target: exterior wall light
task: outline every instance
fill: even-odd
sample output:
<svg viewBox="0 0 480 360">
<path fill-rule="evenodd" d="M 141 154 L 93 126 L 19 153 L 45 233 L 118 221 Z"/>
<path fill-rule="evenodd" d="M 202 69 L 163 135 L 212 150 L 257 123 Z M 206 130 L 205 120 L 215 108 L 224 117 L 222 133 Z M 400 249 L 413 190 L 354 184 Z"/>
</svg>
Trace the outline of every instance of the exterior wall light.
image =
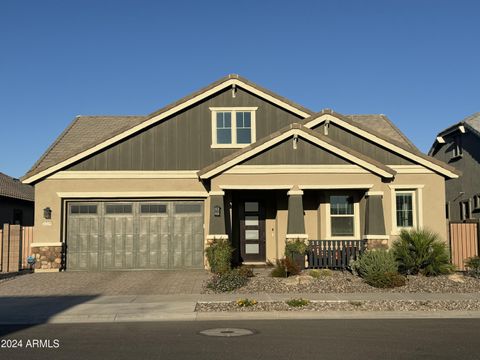
<svg viewBox="0 0 480 360">
<path fill-rule="evenodd" d="M 214 206 L 214 216 L 216 217 L 220 217 L 221 213 L 221 207 L 219 206 Z"/>
<path fill-rule="evenodd" d="M 52 211 L 50 208 L 51 207 L 47 207 L 43 209 L 43 213 L 44 219 L 50 220 L 51 219 L 51 215 Z"/>
</svg>

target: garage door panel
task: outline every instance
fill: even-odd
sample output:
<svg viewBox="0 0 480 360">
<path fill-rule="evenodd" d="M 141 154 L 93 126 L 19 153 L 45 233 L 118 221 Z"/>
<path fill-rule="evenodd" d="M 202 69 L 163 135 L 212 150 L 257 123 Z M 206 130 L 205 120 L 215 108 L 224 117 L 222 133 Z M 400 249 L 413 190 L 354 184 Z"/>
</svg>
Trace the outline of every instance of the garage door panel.
<svg viewBox="0 0 480 360">
<path fill-rule="evenodd" d="M 203 268 L 204 239 L 203 228 L 203 201 L 152 201 L 138 202 L 103 202 L 93 203 L 76 202 L 70 203 L 76 206 L 76 214 L 67 213 L 67 249 L 68 269 L 79 270 L 113 270 L 191 268 Z M 91 212 L 84 216 L 80 216 L 81 211 Z"/>
<path fill-rule="evenodd" d="M 96 270 L 98 267 L 98 261 L 95 260 L 95 257 L 91 258 L 90 254 L 98 254 L 99 233 L 98 235 L 98 219 L 95 215 L 76 213 L 69 217 L 67 235 L 69 240 L 67 243 L 67 263 L 69 268 L 73 270 Z"/>
</svg>

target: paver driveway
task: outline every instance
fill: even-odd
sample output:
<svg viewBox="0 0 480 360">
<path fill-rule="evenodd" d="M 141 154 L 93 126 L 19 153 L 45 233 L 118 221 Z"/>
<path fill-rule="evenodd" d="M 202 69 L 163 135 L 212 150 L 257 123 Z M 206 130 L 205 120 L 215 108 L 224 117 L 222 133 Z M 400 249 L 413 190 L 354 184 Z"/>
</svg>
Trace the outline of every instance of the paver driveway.
<svg viewBox="0 0 480 360">
<path fill-rule="evenodd" d="M 0 296 L 54 296 L 77 295 L 152 295 L 185 294 L 200 294 L 203 282 L 209 277 L 208 271 L 200 270 L 185 270 L 175 271 L 154 271 L 82 272 L 38 273 L 22 275 L 0 282 Z"/>
</svg>

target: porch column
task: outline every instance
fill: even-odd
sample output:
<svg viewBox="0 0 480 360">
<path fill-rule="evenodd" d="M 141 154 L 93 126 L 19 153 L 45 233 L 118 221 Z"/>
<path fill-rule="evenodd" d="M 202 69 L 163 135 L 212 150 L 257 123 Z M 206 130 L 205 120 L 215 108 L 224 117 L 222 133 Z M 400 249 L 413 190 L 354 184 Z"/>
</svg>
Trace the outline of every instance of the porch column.
<svg viewBox="0 0 480 360">
<path fill-rule="evenodd" d="M 301 238 L 306 239 L 307 235 L 305 229 L 305 225 L 303 203 L 302 199 L 303 191 L 297 188 L 292 188 L 288 193 L 288 209 L 287 232 L 286 239 L 296 239 Z"/>
<path fill-rule="evenodd" d="M 389 236 L 386 234 L 386 230 L 384 217 L 383 196 L 383 192 L 368 192 L 366 195 L 365 218 L 365 230 L 364 239 L 367 239 L 367 247 L 371 249 L 374 248 L 387 248 Z"/>
<path fill-rule="evenodd" d="M 224 191 L 217 191 L 215 192 L 209 192 L 210 202 L 209 227 L 209 234 L 206 239 L 228 238 L 228 235 L 226 233 L 225 219 L 224 198 Z"/>
</svg>

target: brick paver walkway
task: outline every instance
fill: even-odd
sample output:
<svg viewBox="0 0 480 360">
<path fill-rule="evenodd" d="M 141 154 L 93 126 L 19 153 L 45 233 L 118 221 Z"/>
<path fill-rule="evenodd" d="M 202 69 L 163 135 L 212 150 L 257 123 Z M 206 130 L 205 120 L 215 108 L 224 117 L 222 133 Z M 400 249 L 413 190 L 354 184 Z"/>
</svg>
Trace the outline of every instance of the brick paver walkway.
<svg viewBox="0 0 480 360">
<path fill-rule="evenodd" d="M 177 271 L 151 271 L 87 272 L 38 273 L 22 275 L 0 282 L 0 296 L 46 296 L 91 295 L 166 295 L 189 294 L 201 294 L 202 284 L 209 276 L 205 270 L 179 270 Z"/>
</svg>

